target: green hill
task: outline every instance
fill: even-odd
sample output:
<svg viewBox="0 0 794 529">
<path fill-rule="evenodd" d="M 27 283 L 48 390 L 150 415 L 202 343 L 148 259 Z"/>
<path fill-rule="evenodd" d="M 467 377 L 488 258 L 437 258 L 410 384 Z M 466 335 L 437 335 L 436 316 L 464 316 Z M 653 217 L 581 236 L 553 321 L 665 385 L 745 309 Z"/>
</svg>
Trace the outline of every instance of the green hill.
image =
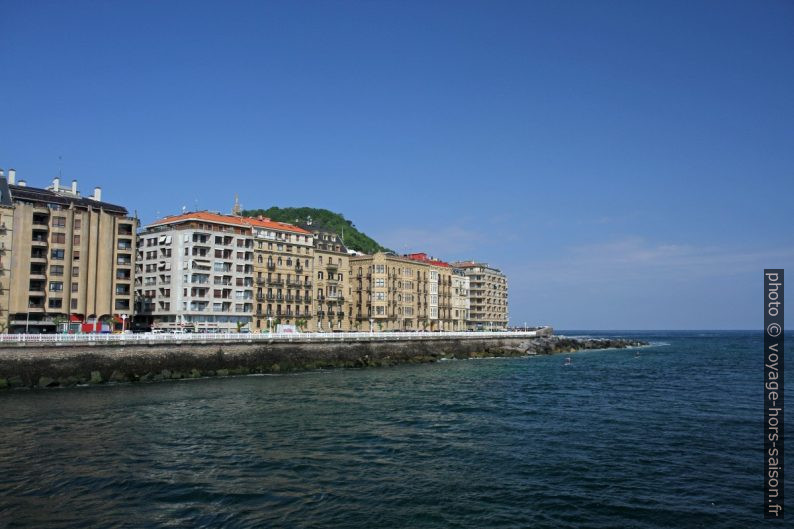
<svg viewBox="0 0 794 529">
<path fill-rule="evenodd" d="M 312 228 L 333 232 L 344 236 L 344 243 L 350 249 L 370 254 L 380 251 L 390 251 L 356 228 L 352 221 L 346 219 L 343 215 L 323 209 L 304 207 L 296 207 L 281 208 L 275 206 L 266 209 L 242 210 L 243 216 L 255 217 L 260 215 L 276 221 L 304 225 L 310 218 Z"/>
</svg>

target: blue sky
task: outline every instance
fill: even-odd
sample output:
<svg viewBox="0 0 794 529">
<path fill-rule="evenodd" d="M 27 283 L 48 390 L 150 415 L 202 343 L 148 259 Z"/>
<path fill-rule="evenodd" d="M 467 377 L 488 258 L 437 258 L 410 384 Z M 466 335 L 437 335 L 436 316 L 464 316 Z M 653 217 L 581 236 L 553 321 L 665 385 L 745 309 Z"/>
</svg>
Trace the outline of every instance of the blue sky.
<svg viewBox="0 0 794 529">
<path fill-rule="evenodd" d="M 549 323 L 561 328 L 625 329 L 760 328 L 763 267 L 794 267 L 794 3 L 782 0 L 757 1 L 283 2 L 37 2 L 1 0 L 0 5 L 0 168 L 14 167 L 30 185 L 46 186 L 61 168 L 66 181 L 77 178 L 84 193 L 101 184 L 104 198 L 136 210 L 144 223 L 186 208 L 229 211 L 236 191 L 244 207 L 315 206 L 341 212 L 374 238 L 397 250 L 424 251 L 445 259 L 472 258 L 488 261 L 510 274 L 511 322 Z"/>
</svg>

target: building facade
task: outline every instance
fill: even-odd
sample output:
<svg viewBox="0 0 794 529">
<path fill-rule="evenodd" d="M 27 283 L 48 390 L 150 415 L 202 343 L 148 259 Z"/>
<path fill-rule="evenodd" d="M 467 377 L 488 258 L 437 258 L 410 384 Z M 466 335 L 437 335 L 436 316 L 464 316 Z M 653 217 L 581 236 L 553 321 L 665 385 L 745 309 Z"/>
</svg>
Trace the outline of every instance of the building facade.
<svg viewBox="0 0 794 529">
<path fill-rule="evenodd" d="M 16 173 L 11 169 L 7 178 L 0 178 L 1 223 L 6 229 L 0 229 L 4 250 L 0 252 L 3 264 L 3 293 L 0 298 L 7 311 L 4 315 L 8 332 L 55 332 L 57 328 L 79 332 L 87 324 L 98 330 L 122 327 L 133 314 L 133 280 L 137 219 L 129 217 L 124 207 L 102 201 L 99 186 L 88 198 L 80 195 L 76 180 L 68 187 L 61 186 L 57 177 L 48 188 L 29 187 L 24 180 L 16 181 Z"/>
<path fill-rule="evenodd" d="M 150 224 L 139 236 L 135 282 L 137 315 L 135 323 L 156 329 L 214 332 L 232 332 L 250 330 L 254 311 L 254 242 L 251 226 L 237 217 L 202 211 L 167 217 Z"/>
<path fill-rule="evenodd" d="M 482 330 L 503 329 L 507 328 L 509 319 L 508 290 L 507 276 L 498 269 L 481 262 L 468 261 L 464 262 L 453 263 L 453 267 L 461 270 L 470 280 L 469 294 L 470 298 L 470 309 L 467 327 L 471 330 Z"/>
<path fill-rule="evenodd" d="M 256 290 L 256 307 L 254 317 L 254 331 L 278 330 L 278 325 L 294 325 L 303 331 L 312 328 L 313 308 L 312 286 L 313 288 L 314 237 L 312 233 L 296 226 L 261 217 L 255 218 L 240 217 L 241 222 L 251 227 L 254 244 L 253 278 Z"/>
<path fill-rule="evenodd" d="M 451 307 L 451 298 L 447 294 L 446 277 L 448 273 L 441 272 L 439 268 L 421 260 L 379 252 L 372 255 L 350 257 L 351 322 L 354 330 L 373 331 L 443 330 L 446 323 L 447 306 Z"/>
<path fill-rule="evenodd" d="M 424 253 L 415 253 L 404 256 L 411 260 L 427 266 L 427 293 L 422 300 L 426 304 L 427 312 L 427 330 L 434 331 L 452 331 L 454 326 L 452 296 L 452 269 L 448 263 L 428 256 Z"/>
<path fill-rule="evenodd" d="M 452 309 L 453 331 L 463 331 L 467 330 L 467 322 L 469 318 L 470 304 L 469 290 L 470 286 L 470 279 L 465 274 L 463 270 L 458 268 L 453 268 L 452 273 Z"/>
<path fill-rule="evenodd" d="M 350 264 L 348 251 L 340 237 L 336 234 L 320 230 L 314 230 L 314 278 L 316 282 L 314 310 L 315 314 L 310 330 L 323 332 L 336 331 L 347 331 L 351 329 L 350 278 Z"/>
</svg>

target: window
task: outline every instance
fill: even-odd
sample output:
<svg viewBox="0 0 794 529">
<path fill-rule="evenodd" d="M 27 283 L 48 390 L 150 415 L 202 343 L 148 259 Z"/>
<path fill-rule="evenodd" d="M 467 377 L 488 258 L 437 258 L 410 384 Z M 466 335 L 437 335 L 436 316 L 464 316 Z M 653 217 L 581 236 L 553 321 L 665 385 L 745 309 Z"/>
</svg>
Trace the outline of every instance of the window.
<svg viewBox="0 0 794 529">
<path fill-rule="evenodd" d="M 51 281 L 49 284 L 49 290 L 55 292 L 59 292 L 63 290 L 63 282 L 55 281 Z"/>
<path fill-rule="evenodd" d="M 79 218 L 75 218 L 73 222 L 73 229 L 75 230 L 79 230 L 81 227 L 81 219 Z"/>
<path fill-rule="evenodd" d="M 63 260 L 64 258 L 64 250 L 62 249 L 55 249 L 51 250 L 51 258 L 54 260 Z"/>
<path fill-rule="evenodd" d="M 384 301 L 386 298 L 386 294 L 382 292 L 378 292 L 374 294 L 374 299 L 378 301 Z"/>
<path fill-rule="evenodd" d="M 77 308 L 78 300 L 76 299 L 72 299 L 70 302 L 70 306 L 72 310 L 76 310 Z"/>
<path fill-rule="evenodd" d="M 52 220 L 52 226 L 55 227 L 65 227 L 66 225 L 66 217 L 54 216 Z"/>
<path fill-rule="evenodd" d="M 71 291 L 74 292 L 78 292 L 79 288 L 79 283 L 75 282 L 72 282 L 71 285 Z"/>
<path fill-rule="evenodd" d="M 321 271 L 319 272 L 318 273 L 318 279 L 321 280 L 323 279 L 323 272 Z"/>
<path fill-rule="evenodd" d="M 78 251 L 73 251 L 73 259 L 74 261 L 78 261 L 80 258 L 80 252 Z"/>
<path fill-rule="evenodd" d="M 382 278 L 375 280 L 375 286 L 378 287 L 384 287 L 385 285 L 385 280 Z"/>
<path fill-rule="evenodd" d="M 79 276 L 79 267 L 73 267 L 72 270 L 72 276 L 75 277 Z"/>
<path fill-rule="evenodd" d="M 63 274 L 64 267 L 61 265 L 52 265 L 50 268 L 50 274 L 54 276 L 62 276 Z"/>
<path fill-rule="evenodd" d="M 80 243 L 80 236 L 79 234 L 75 234 L 74 236 L 73 234 L 73 245 L 79 245 Z"/>
<path fill-rule="evenodd" d="M 63 233 L 54 233 L 51 235 L 51 239 L 52 243 L 63 244 L 65 243 L 65 234 Z"/>
<path fill-rule="evenodd" d="M 385 265 L 376 265 L 375 268 L 375 272 L 378 273 L 385 273 Z"/>
<path fill-rule="evenodd" d="M 51 308 L 55 309 L 62 308 L 62 299 L 56 299 L 50 298 L 48 301 L 48 307 Z"/>
</svg>

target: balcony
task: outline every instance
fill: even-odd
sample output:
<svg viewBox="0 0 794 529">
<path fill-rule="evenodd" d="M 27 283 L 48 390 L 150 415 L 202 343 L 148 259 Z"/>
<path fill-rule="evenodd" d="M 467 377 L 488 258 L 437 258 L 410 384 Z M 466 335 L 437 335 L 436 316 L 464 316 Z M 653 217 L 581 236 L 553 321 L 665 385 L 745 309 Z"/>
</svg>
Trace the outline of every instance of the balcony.
<svg viewBox="0 0 794 529">
<path fill-rule="evenodd" d="M 272 271 L 275 270 L 276 266 L 274 262 L 268 262 L 266 266 L 268 270 Z"/>
<path fill-rule="evenodd" d="M 291 280 L 287 281 L 287 286 L 291 288 L 300 288 L 301 286 L 301 282 L 299 281 L 298 281 Z"/>
<path fill-rule="evenodd" d="M 284 281 L 279 279 L 272 279 L 268 281 L 268 285 L 269 284 L 273 286 L 282 286 L 284 285 Z"/>
</svg>

